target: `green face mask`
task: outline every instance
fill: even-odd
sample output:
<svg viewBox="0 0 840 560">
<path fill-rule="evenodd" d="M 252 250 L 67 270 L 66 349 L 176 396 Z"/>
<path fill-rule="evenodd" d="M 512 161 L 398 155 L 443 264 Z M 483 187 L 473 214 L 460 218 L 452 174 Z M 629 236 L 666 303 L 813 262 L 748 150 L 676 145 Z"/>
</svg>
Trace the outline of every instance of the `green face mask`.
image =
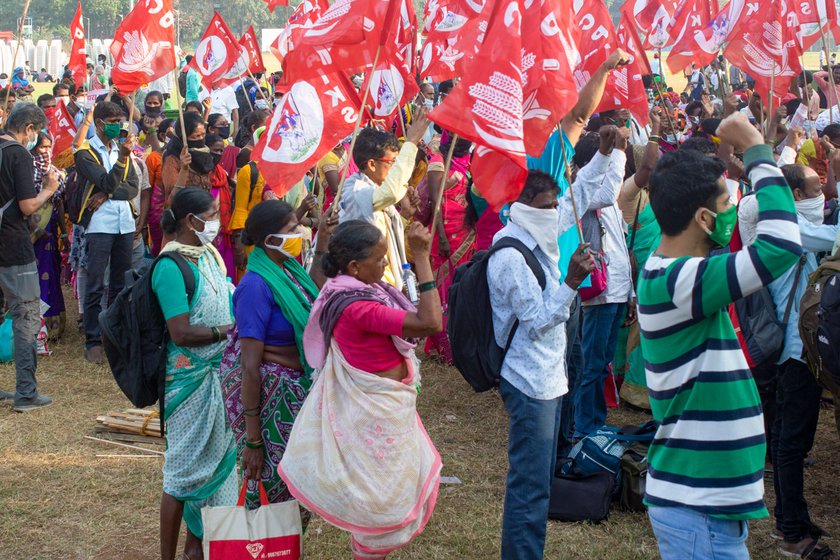
<svg viewBox="0 0 840 560">
<path fill-rule="evenodd" d="M 103 131 L 106 137 L 110 139 L 115 139 L 119 137 L 121 130 L 121 123 L 103 123 Z"/>
<path fill-rule="evenodd" d="M 737 206 L 733 205 L 728 209 L 720 213 L 716 213 L 704 208 L 715 218 L 715 226 L 713 232 L 704 227 L 704 230 L 713 242 L 722 247 L 728 246 L 731 240 L 738 219 L 737 210 Z"/>
</svg>

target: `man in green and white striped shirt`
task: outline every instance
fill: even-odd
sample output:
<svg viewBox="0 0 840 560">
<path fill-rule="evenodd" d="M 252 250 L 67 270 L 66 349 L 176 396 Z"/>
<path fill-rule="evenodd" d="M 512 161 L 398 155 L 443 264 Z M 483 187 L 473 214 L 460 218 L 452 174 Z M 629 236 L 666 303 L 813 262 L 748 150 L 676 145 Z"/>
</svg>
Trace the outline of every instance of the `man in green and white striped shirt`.
<svg viewBox="0 0 840 560">
<path fill-rule="evenodd" d="M 735 114 L 721 122 L 716 134 L 725 142 L 744 152 L 744 165 L 756 191 L 759 208 L 756 243 L 740 251 L 708 257 L 711 248 L 728 245 L 738 217 L 723 176 L 726 166 L 722 161 L 686 149 L 664 156 L 650 180 L 650 203 L 662 231 L 662 241 L 643 269 L 638 288 L 638 308 L 647 381 L 654 418 L 661 424 L 650 449 L 645 501 L 663 558 L 748 558 L 746 520 L 766 517 L 763 480 L 765 437 L 759 396 L 726 309 L 730 303 L 767 285 L 796 263 L 802 250 L 793 197 L 759 132 L 741 115 Z"/>
</svg>

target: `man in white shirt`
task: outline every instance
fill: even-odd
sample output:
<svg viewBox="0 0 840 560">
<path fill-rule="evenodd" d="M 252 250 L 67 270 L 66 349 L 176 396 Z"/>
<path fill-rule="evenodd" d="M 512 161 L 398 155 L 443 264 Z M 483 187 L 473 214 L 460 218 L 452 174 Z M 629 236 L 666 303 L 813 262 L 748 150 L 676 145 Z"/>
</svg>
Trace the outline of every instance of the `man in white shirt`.
<svg viewBox="0 0 840 560">
<path fill-rule="evenodd" d="M 109 302 L 124 288 L 124 278 L 132 263 L 132 243 L 136 229 L 133 209 L 130 202 L 138 194 L 139 182 L 134 166 L 128 163 L 136 138 L 122 129 L 127 118 L 121 107 L 111 102 L 101 102 L 93 109 L 94 137 L 74 154 L 77 173 L 87 182 L 86 190 L 90 189 L 84 214 L 89 221 L 85 227 L 85 239 L 88 255 L 84 316 L 86 359 L 93 363 L 102 363 L 103 357 L 98 319 L 102 308 L 102 298 L 105 288 L 105 272 L 110 263 L 109 288 Z"/>
<path fill-rule="evenodd" d="M 218 113 L 224 115 L 231 124 L 231 132 L 233 137 L 235 137 L 238 129 L 239 119 L 239 106 L 236 97 L 235 89 L 231 86 L 218 89 L 214 89 L 211 94 L 204 90 L 199 93 L 199 101 L 203 102 L 209 96 L 211 100 L 211 105 L 207 114 L 214 113 Z"/>
<path fill-rule="evenodd" d="M 608 161 L 606 172 L 602 176 L 601 187 L 592 197 L 584 223 L 593 223 L 592 234 L 586 240 L 592 244 L 592 249 L 606 265 L 606 289 L 599 295 L 583 302 L 583 313 L 581 343 L 585 363 L 574 397 L 574 436 L 578 438 L 591 434 L 605 424 L 607 411 L 604 392 L 604 382 L 617 345 L 618 330 L 625 318 L 635 316 L 634 294 L 628 252 L 625 239 L 627 228 L 617 203 L 624 177 L 629 130 L 625 129 L 608 130 L 602 127 L 600 140 L 587 136 L 578 143 L 573 161 L 577 167 L 584 168 L 596 159 Z"/>
<path fill-rule="evenodd" d="M 339 217 L 341 223 L 352 220 L 363 220 L 377 226 L 383 234 L 388 244 L 387 257 L 388 261 L 383 280 L 402 290 L 402 264 L 406 262 L 403 220 L 394 207 L 408 194 L 408 183 L 414 170 L 418 144 L 429 125 L 425 109 L 421 108 L 415 113 L 414 120 L 407 132 L 405 141 L 401 148 L 393 134 L 368 128 L 361 131 L 356 141 L 352 156 L 360 171 L 347 179 L 340 192 Z"/>
</svg>

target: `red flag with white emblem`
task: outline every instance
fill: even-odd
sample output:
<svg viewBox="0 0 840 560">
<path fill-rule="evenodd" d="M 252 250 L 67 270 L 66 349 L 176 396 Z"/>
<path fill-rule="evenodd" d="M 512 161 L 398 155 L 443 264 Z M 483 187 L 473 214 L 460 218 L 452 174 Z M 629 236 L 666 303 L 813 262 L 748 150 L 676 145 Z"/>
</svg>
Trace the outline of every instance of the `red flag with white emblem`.
<svg viewBox="0 0 840 560">
<path fill-rule="evenodd" d="M 527 174 L 526 154 L 538 156 L 542 153 L 549 135 L 578 98 L 572 77 L 572 66 L 577 56 L 574 38 L 571 34 L 571 5 L 565 2 L 552 5 L 521 0 L 505 0 L 496 2 L 489 17 L 490 26 L 481 49 L 459 83 L 442 104 L 430 113 L 429 118 L 444 128 L 479 144 L 472 168 L 477 187 L 492 206 L 497 209 L 516 198 L 521 191 Z"/>
<path fill-rule="evenodd" d="M 746 10 L 732 28 L 724 54 L 729 62 L 755 79 L 757 91 L 766 99 L 772 83 L 774 93 L 780 97 L 788 91 L 790 83 L 802 70 L 799 58 L 799 47 L 793 31 L 787 24 L 787 11 L 783 0 L 771 0 L 762 4 L 761 9 L 748 16 Z"/>
<path fill-rule="evenodd" d="M 287 54 L 297 47 L 301 35 L 317 21 L 329 8 L 329 3 L 325 0 L 303 0 L 289 17 L 286 25 L 282 30 L 275 41 L 271 44 L 270 49 L 275 56 L 282 64 Z"/>
<path fill-rule="evenodd" d="M 667 58 L 667 63 L 672 73 L 678 73 L 689 67 L 693 63 L 699 66 L 707 65 L 716 56 L 726 37 L 726 24 L 723 18 L 728 14 L 728 8 L 724 8 L 716 18 L 710 19 L 710 0 L 685 0 L 675 15 L 674 29 L 675 39 L 674 44 Z M 699 44 L 703 44 L 705 48 L 701 48 Z"/>
<path fill-rule="evenodd" d="M 114 85 L 124 92 L 133 92 L 141 86 L 157 79 L 173 71 L 178 66 L 174 49 L 175 39 L 174 16 L 172 9 L 172 0 L 140 0 L 117 28 L 110 50 L 114 63 L 110 76 Z"/>
<path fill-rule="evenodd" d="M 84 84 L 87 76 L 86 71 L 86 56 L 85 37 L 83 23 L 83 15 L 80 1 L 73 19 L 70 24 L 70 33 L 72 42 L 70 55 L 67 68 L 73 72 L 73 77 L 77 87 Z"/>
<path fill-rule="evenodd" d="M 220 78 L 213 85 L 213 89 L 220 89 L 239 82 L 249 72 L 252 74 L 265 71 L 260 50 L 257 44 L 253 27 L 250 27 L 243 35 L 240 39 L 238 45 L 239 53 L 239 57 L 231 68 Z"/>
<path fill-rule="evenodd" d="M 622 12 L 633 22 L 645 38 L 644 48 L 661 48 L 671 44 L 670 30 L 673 26 L 673 20 L 678 4 L 678 0 L 628 0 L 621 8 Z"/>
<path fill-rule="evenodd" d="M 272 14 L 277 6 L 289 6 L 289 0 L 263 0 L 267 3 L 267 8 Z"/>
<path fill-rule="evenodd" d="M 642 75 L 648 75 L 652 73 L 646 54 L 643 49 L 634 26 L 625 12 L 616 31 L 617 44 L 631 57 L 629 63 L 610 72 L 608 79 L 609 92 L 614 96 L 616 108 L 621 107 L 628 109 L 636 120 L 642 125 L 646 125 L 649 120 L 649 111 L 645 87 L 642 81 Z"/>
<path fill-rule="evenodd" d="M 218 12 L 215 12 L 203 36 L 196 49 L 195 55 L 189 65 L 200 74 L 202 82 L 208 89 L 215 88 L 214 83 L 225 76 L 241 59 L 241 50 L 238 42 Z"/>
<path fill-rule="evenodd" d="M 437 82 L 444 81 L 465 73 L 467 67 L 481 49 L 489 23 L 488 19 L 493 7 L 492 1 L 475 2 L 471 0 L 451 0 L 447 3 L 434 5 L 427 7 L 433 19 L 426 22 L 426 37 L 421 53 L 420 76 Z"/>
<path fill-rule="evenodd" d="M 283 196 L 325 155 L 353 131 L 357 119 L 360 102 L 356 90 L 345 75 L 337 73 L 319 77 L 311 81 L 299 81 L 293 84 L 277 105 L 266 128 L 254 150 L 252 156 L 268 185 L 277 196 Z"/>
<path fill-rule="evenodd" d="M 396 19 L 399 9 L 400 0 L 336 0 L 321 16 L 302 32 L 294 49 L 284 57 L 284 73 L 296 79 L 310 79 L 322 74 L 330 74 L 339 70 L 350 74 L 362 71 L 372 65 L 377 55 L 387 57 L 393 49 L 393 43 L 386 40 L 398 25 Z"/>
<path fill-rule="evenodd" d="M 53 140 L 53 159 L 55 159 L 65 151 L 71 148 L 77 130 L 72 116 L 63 100 L 58 100 L 55 108 L 48 109 L 44 111 L 47 117 L 49 130 Z"/>
<path fill-rule="evenodd" d="M 265 72 L 266 68 L 263 61 L 260 47 L 253 26 L 250 26 L 239 40 L 239 44 L 246 49 L 249 59 L 249 69 L 252 74 Z"/>
</svg>

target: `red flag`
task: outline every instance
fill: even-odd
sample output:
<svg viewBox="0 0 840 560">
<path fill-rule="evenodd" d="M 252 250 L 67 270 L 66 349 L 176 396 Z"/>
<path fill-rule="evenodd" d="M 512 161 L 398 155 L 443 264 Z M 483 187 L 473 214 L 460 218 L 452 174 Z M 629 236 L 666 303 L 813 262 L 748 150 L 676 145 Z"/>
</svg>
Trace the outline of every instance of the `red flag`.
<svg viewBox="0 0 840 560">
<path fill-rule="evenodd" d="M 368 99 L 372 100 L 372 117 L 377 120 L 385 120 L 386 129 L 391 129 L 394 120 L 401 108 L 410 102 L 419 93 L 419 88 L 408 66 L 408 62 L 398 55 L 393 60 L 379 63 L 375 71 L 370 72 L 365 87 L 369 88 Z"/>
<path fill-rule="evenodd" d="M 437 6 L 434 16 L 438 21 L 431 28 L 427 20 L 427 36 L 422 50 L 420 75 L 437 82 L 451 79 L 455 76 L 464 74 L 468 65 L 479 51 L 483 43 L 488 26 L 488 20 L 493 4 L 485 1 L 479 4 L 470 0 L 452 0 L 444 6 Z"/>
<path fill-rule="evenodd" d="M 678 4 L 678 0 L 628 0 L 621 8 L 622 13 L 626 14 L 628 18 L 646 38 L 644 44 L 645 48 L 662 48 L 671 43 L 670 31 L 673 26 L 673 20 Z"/>
<path fill-rule="evenodd" d="M 782 0 L 771 0 L 763 3 L 761 9 L 748 15 L 747 9 L 731 29 L 729 43 L 724 52 L 728 61 L 754 78 L 756 82 L 756 89 L 766 100 L 771 88 L 771 76 L 773 76 L 773 92 L 780 97 L 788 91 L 791 80 L 801 72 L 799 57 L 798 44 L 791 29 L 787 24 Z"/>
<path fill-rule="evenodd" d="M 578 8 L 576 15 L 581 29 L 581 38 L 578 45 L 582 60 L 575 70 L 575 80 L 579 88 L 583 87 L 614 50 L 619 47 L 625 50 L 632 58 L 632 62 L 628 65 L 615 70 L 609 74 L 602 99 L 596 110 L 600 112 L 623 108 L 628 108 L 639 122 L 646 123 L 648 118 L 647 96 L 640 78 L 643 72 L 639 59 L 646 61 L 645 55 L 635 51 L 635 42 L 622 24 L 621 31 L 622 42 L 614 27 L 606 5 L 600 0 L 585 0 Z"/>
<path fill-rule="evenodd" d="M 249 69 L 252 74 L 262 73 L 266 71 L 259 44 L 252 24 L 240 38 L 239 44 L 245 47 L 249 58 Z"/>
<path fill-rule="evenodd" d="M 800 48 L 803 52 L 808 49 L 821 39 L 821 32 L 833 29 L 836 36 L 838 25 L 838 11 L 834 0 L 801 0 L 793 4 L 793 14 L 788 16 L 797 18 L 793 25 L 798 28 L 796 32 L 800 44 Z"/>
<path fill-rule="evenodd" d="M 259 47 L 258 48 L 255 35 L 252 25 L 243 35 L 238 42 L 239 56 L 236 61 L 226 73 L 213 84 L 213 89 L 218 89 L 226 87 L 240 81 L 242 77 L 248 73 L 254 74 L 265 71 Z"/>
<path fill-rule="evenodd" d="M 649 122 L 649 111 L 646 92 L 642 79 L 642 75 L 648 75 L 652 73 L 646 54 L 643 49 L 633 26 L 625 12 L 616 31 L 619 47 L 626 51 L 630 57 L 630 62 L 626 65 L 612 71 L 608 79 L 608 84 L 611 92 L 615 95 L 614 100 L 622 103 L 615 108 L 621 107 L 629 109 L 634 118 L 643 126 Z"/>
<path fill-rule="evenodd" d="M 673 73 L 681 72 L 693 63 L 700 65 L 708 64 L 717 53 L 717 49 L 711 53 L 703 50 L 702 59 L 709 62 L 701 63 L 700 48 L 697 41 L 701 41 L 710 49 L 714 49 L 715 45 L 711 41 L 711 26 L 713 20 L 709 18 L 710 6 L 710 0 L 686 0 L 680 7 L 674 17 L 674 28 L 675 42 L 667 58 L 667 64 Z"/>
<path fill-rule="evenodd" d="M 87 76 L 86 71 L 86 56 L 85 37 L 83 23 L 83 15 L 80 1 L 73 19 L 70 24 L 70 33 L 72 42 L 70 55 L 67 68 L 73 72 L 73 77 L 77 87 L 84 84 Z"/>
<path fill-rule="evenodd" d="M 478 189 L 493 207 L 498 208 L 517 197 L 521 191 L 526 175 L 526 154 L 540 155 L 551 132 L 577 98 L 572 79 L 571 58 L 577 56 L 571 32 L 571 5 L 565 2 L 551 6 L 547 3 L 510 0 L 495 3 L 489 18 L 490 26 L 480 52 L 467 68 L 462 80 L 447 97 L 444 103 L 430 113 L 430 119 L 452 132 L 477 143 L 480 147 L 472 168 Z"/>
<path fill-rule="evenodd" d="M 212 89 L 216 81 L 225 76 L 240 59 L 240 51 L 239 44 L 218 12 L 215 12 L 197 48 L 190 65 L 194 69 L 201 75 L 202 82 L 208 89 Z"/>
<path fill-rule="evenodd" d="M 303 0 L 290 16 L 287 23 L 270 47 L 271 51 L 282 64 L 287 54 L 292 50 L 297 47 L 301 36 L 307 28 L 312 27 L 317 20 L 329 9 L 329 3 L 325 0 Z"/>
<path fill-rule="evenodd" d="M 377 54 L 387 57 L 393 46 L 392 42 L 387 41 L 388 31 L 394 32 L 398 26 L 396 19 L 399 13 L 399 2 L 378 0 L 336 0 L 313 24 L 301 33 L 299 42 L 291 52 L 286 55 L 284 62 L 284 73 L 297 79 L 308 79 L 340 70 L 349 74 L 361 71 L 373 64 Z"/>
<path fill-rule="evenodd" d="M 47 117 L 50 134 L 53 139 L 53 159 L 55 159 L 66 150 L 70 149 L 76 134 L 76 127 L 72 116 L 63 100 L 58 100 L 56 107 L 44 110 Z"/>
<path fill-rule="evenodd" d="M 174 70 L 177 66 L 174 48 L 175 39 L 174 18 L 172 7 L 172 0 L 140 0 L 117 28 L 110 50 L 114 63 L 111 74 L 114 85 L 124 92 L 133 92 L 141 86 L 157 79 Z"/>
<path fill-rule="evenodd" d="M 289 6 L 289 0 L 263 0 L 267 3 L 267 7 L 269 12 L 273 13 L 275 8 L 278 6 Z"/>
<path fill-rule="evenodd" d="M 342 74 L 323 75 L 311 82 L 305 81 L 295 82 L 277 105 L 267 127 L 253 151 L 253 157 L 261 173 L 275 194 L 283 196 L 325 155 L 353 130 L 358 117 L 360 102 L 356 91 L 349 79 Z"/>
</svg>

